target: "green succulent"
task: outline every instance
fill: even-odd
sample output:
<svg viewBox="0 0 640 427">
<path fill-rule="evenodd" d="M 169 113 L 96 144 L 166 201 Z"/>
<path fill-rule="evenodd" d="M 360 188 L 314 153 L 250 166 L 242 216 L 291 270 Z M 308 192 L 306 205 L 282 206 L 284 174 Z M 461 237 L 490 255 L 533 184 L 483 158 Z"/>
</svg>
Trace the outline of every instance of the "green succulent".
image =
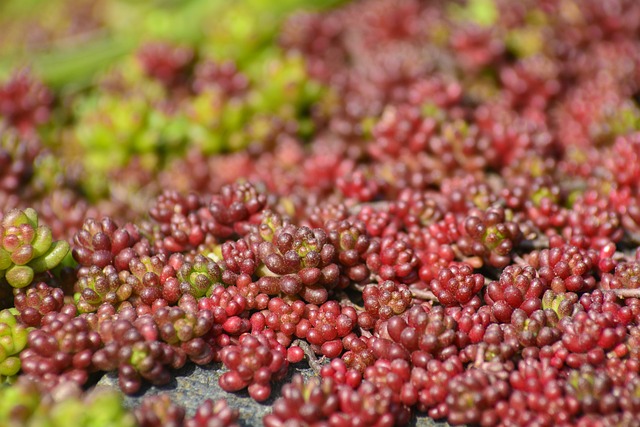
<svg viewBox="0 0 640 427">
<path fill-rule="evenodd" d="M 453 18 L 459 21 L 467 21 L 472 22 L 480 26 L 489 27 L 495 24 L 499 20 L 500 16 L 499 11 L 493 0 L 469 0 L 463 7 L 453 3 L 450 8 L 450 12 Z"/>
<path fill-rule="evenodd" d="M 546 290 L 542 299 L 542 309 L 551 309 L 556 313 L 559 319 L 573 315 L 574 309 L 573 303 L 575 302 L 575 294 L 563 293 L 557 293 L 552 290 Z"/>
<path fill-rule="evenodd" d="M 0 427 L 59 427 L 68 426 L 71 419 L 74 426 L 83 427 L 135 427 L 137 424 L 135 416 L 124 407 L 121 396 L 116 390 L 95 389 L 83 395 L 79 388 L 75 389 L 68 383 L 59 387 L 66 387 L 65 392 L 58 393 L 44 394 L 35 383 L 28 381 L 20 381 L 13 385 L 0 387 Z"/>
<path fill-rule="evenodd" d="M 268 242 L 272 242 L 276 232 L 278 229 L 283 227 L 289 223 L 284 221 L 282 217 L 273 211 L 268 210 L 263 213 L 261 223 L 259 229 L 260 235 L 264 240 Z"/>
<path fill-rule="evenodd" d="M 5 309 L 0 312 L 0 383 L 7 381 L 11 381 L 20 370 L 21 364 L 19 356 L 21 351 L 26 347 L 28 336 L 28 329 L 17 321 L 15 314 L 15 309 Z"/>
<path fill-rule="evenodd" d="M 237 99 L 225 100 L 222 94 L 218 91 L 209 89 L 195 96 L 185 104 L 185 115 L 187 123 L 187 132 L 189 136 L 189 140 L 193 145 L 198 146 L 203 153 L 210 154 L 240 149 L 246 146 L 246 139 L 242 134 L 243 127 L 250 117 L 251 112 L 245 99 Z"/>
<path fill-rule="evenodd" d="M 218 264 L 211 259 L 202 255 L 197 255 L 192 263 L 186 262 L 180 267 L 177 273 L 177 277 L 180 282 L 181 290 L 185 293 L 189 293 L 197 298 L 202 297 L 208 294 L 215 284 L 222 284 L 221 278 L 222 272 Z"/>
<path fill-rule="evenodd" d="M 75 290 L 74 299 L 77 307 L 80 313 L 88 313 L 97 311 L 100 305 L 106 302 L 111 304 L 117 307 L 119 303 L 128 299 L 131 295 L 133 290 L 130 284 L 122 282 L 115 268 L 111 265 L 101 269 L 96 266 L 91 266 L 86 274 L 79 278 L 75 285 Z"/>
<path fill-rule="evenodd" d="M 53 241 L 51 229 L 44 225 L 39 225 L 37 212 L 30 207 L 23 210 L 14 209 L 4 214 L 0 226 L 0 278 L 4 278 L 13 288 L 22 288 L 29 285 L 33 279 L 35 273 L 40 273 L 54 268 L 62 261 L 69 251 L 69 244 L 65 241 Z"/>
</svg>

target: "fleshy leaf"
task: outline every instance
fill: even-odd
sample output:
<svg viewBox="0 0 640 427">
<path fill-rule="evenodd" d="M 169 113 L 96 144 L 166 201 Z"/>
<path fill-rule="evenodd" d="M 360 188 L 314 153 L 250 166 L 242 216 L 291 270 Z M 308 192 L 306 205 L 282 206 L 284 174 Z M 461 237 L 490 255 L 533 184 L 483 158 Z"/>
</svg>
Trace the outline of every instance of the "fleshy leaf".
<svg viewBox="0 0 640 427">
<path fill-rule="evenodd" d="M 17 321 L 15 317 L 10 311 L 9 309 L 5 309 L 5 310 L 0 311 L 0 323 L 3 323 L 12 326 L 16 325 Z"/>
<path fill-rule="evenodd" d="M 27 218 L 29 223 L 34 229 L 38 227 L 38 215 L 37 213 L 34 209 L 29 207 L 30 208 L 27 208 L 23 211 Z"/>
<path fill-rule="evenodd" d="M 12 264 L 11 258 L 11 254 L 9 252 L 2 248 L 0 248 L 0 270 L 5 270 L 11 266 Z"/>
<path fill-rule="evenodd" d="M 17 374 L 20 370 L 21 366 L 20 359 L 17 357 L 9 357 L 0 364 L 0 375 L 7 376 L 13 376 Z"/>
<path fill-rule="evenodd" d="M 62 261 L 69 251 L 70 248 L 68 242 L 60 240 L 53 243 L 48 251 L 43 255 L 31 261 L 29 265 L 33 270 L 34 272 L 38 273 L 53 269 L 55 267 Z"/>
<path fill-rule="evenodd" d="M 29 329 L 28 329 L 22 325 L 16 325 L 14 328 L 13 340 L 15 349 L 18 351 L 22 351 L 26 347 L 28 340 Z"/>
<path fill-rule="evenodd" d="M 51 246 L 52 242 L 52 233 L 50 228 L 46 226 L 40 226 L 37 230 L 36 235 L 32 243 L 33 249 L 33 254 L 34 258 L 40 257 L 48 251 Z"/>
<path fill-rule="evenodd" d="M 14 266 L 7 270 L 5 278 L 10 285 L 15 288 L 22 288 L 28 286 L 32 282 L 34 275 L 34 271 L 31 267 L 14 265 Z"/>
</svg>

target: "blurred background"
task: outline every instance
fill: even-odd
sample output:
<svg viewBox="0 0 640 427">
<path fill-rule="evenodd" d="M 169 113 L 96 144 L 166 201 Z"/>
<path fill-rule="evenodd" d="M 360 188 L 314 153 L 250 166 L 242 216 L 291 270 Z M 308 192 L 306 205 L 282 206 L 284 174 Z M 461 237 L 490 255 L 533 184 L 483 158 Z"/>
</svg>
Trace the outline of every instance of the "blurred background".
<svg viewBox="0 0 640 427">
<path fill-rule="evenodd" d="M 98 72 L 134 50 L 146 41 L 159 40 L 188 45 L 197 50 L 199 54 L 218 59 L 233 59 L 244 65 L 264 55 L 275 46 L 272 42 L 278 28 L 286 16 L 293 11 L 302 9 L 317 10 L 344 3 L 344 0 L 282 0 L 278 1 L 256 0 L 3 0 L 0 4 L 0 25 L 3 30 L 0 39 L 0 78 L 6 78 L 18 64 L 28 65 L 49 84 L 56 87 L 85 84 Z"/>
</svg>

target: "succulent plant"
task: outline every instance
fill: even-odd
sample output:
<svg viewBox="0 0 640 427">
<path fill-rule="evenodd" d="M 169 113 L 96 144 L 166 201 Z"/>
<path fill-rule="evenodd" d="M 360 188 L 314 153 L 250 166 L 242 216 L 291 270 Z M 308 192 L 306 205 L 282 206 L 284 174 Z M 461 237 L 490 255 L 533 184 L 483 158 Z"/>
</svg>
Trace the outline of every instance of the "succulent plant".
<svg viewBox="0 0 640 427">
<path fill-rule="evenodd" d="M 28 329 L 17 321 L 14 310 L 5 309 L 0 312 L 0 383 L 7 380 L 11 380 L 20 370 L 21 364 L 19 356 L 21 351 L 27 346 Z"/>
<path fill-rule="evenodd" d="M 50 394 L 46 394 L 37 383 L 28 380 L 21 381 L 10 387 L 0 387 L 0 417 L 3 426 L 12 427 L 60 427 L 68 425 L 71 419 L 74 425 L 81 427 L 137 427 L 135 416 L 124 408 L 121 395 L 117 392 L 107 389 L 95 389 L 84 395 L 78 386 L 67 384 L 60 385 Z"/>
<path fill-rule="evenodd" d="M 0 226 L 0 278 L 4 277 L 13 288 L 21 288 L 30 284 L 33 279 L 35 273 L 41 273 L 55 268 L 69 252 L 69 244 L 65 241 L 53 241 L 51 229 L 45 225 L 38 225 L 38 213 L 32 208 L 27 208 L 23 210 L 15 209 L 4 214 Z"/>
</svg>

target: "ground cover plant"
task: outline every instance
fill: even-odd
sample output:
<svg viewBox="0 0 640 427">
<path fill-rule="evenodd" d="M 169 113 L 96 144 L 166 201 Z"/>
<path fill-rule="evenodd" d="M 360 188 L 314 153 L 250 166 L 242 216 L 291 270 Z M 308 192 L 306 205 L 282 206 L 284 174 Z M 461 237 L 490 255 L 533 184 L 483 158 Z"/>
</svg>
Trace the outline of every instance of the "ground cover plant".
<svg viewBox="0 0 640 427">
<path fill-rule="evenodd" d="M 165 385 L 186 365 L 221 366 L 220 387 L 231 393 L 244 391 L 261 403 L 294 366 L 306 363 L 317 372 L 313 379 L 297 376 L 283 387 L 264 426 L 401 426 L 417 413 L 455 425 L 508 426 L 639 426 L 640 411 L 640 3 L 634 0 L 511 1 L 367 0 L 348 2 L 168 1 L 155 4 L 121 0 L 57 0 L 36 12 L 37 1 L 10 1 L 0 7 L 0 22 L 6 34 L 0 42 L 0 332 L 0 426 L 62 426 L 71 418 L 86 426 L 231 426 L 243 422 L 226 400 L 206 400 L 193 415 L 164 395 L 148 397 L 135 410 L 124 408 L 120 394 L 93 387 L 104 372 L 116 373 L 123 394 L 140 394 L 148 384 Z"/>
</svg>

